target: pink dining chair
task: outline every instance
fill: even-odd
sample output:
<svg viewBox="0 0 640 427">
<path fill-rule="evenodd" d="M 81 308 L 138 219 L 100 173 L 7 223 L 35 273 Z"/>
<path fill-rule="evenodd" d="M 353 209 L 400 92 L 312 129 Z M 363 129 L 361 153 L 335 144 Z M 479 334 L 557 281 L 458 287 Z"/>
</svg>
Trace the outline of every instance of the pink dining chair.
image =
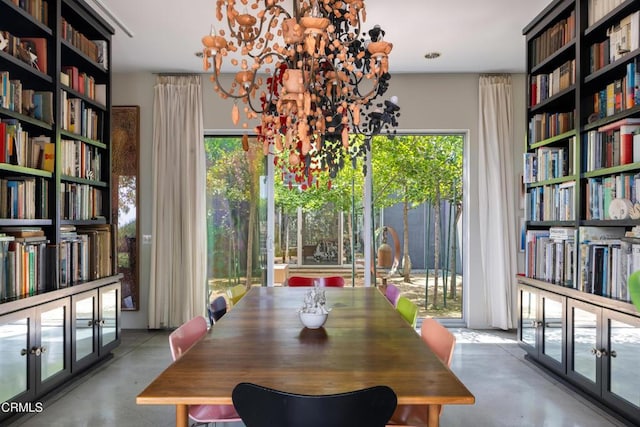
<svg viewBox="0 0 640 427">
<path fill-rule="evenodd" d="M 318 283 L 318 286 L 325 287 L 344 287 L 345 283 L 344 278 L 341 276 L 332 276 L 328 277 L 323 277 L 316 279 Z"/>
<path fill-rule="evenodd" d="M 288 278 L 288 286 L 293 287 L 310 286 L 314 286 L 314 280 L 316 280 L 312 277 L 292 276 Z"/>
<path fill-rule="evenodd" d="M 169 335 L 169 341 L 173 360 L 176 361 L 207 333 L 207 320 L 202 316 L 197 316 L 179 327 Z M 189 417 L 197 423 L 237 422 L 241 420 L 233 405 L 189 405 Z"/>
<path fill-rule="evenodd" d="M 385 296 L 394 307 L 398 306 L 397 305 L 398 298 L 400 297 L 401 291 L 397 286 L 391 283 L 387 283 L 385 292 Z"/>
<path fill-rule="evenodd" d="M 433 318 L 425 318 L 421 326 L 421 338 L 436 356 L 448 367 L 450 367 L 454 351 L 456 340 L 455 336 L 446 328 Z M 398 405 L 388 425 L 389 426 L 401 426 L 426 425 L 428 420 L 423 418 L 427 415 L 422 411 L 414 411 L 415 408 L 409 405 Z M 442 412 L 443 406 L 439 404 L 439 416 Z"/>
<path fill-rule="evenodd" d="M 430 348 L 443 363 L 450 367 L 455 347 L 456 339 L 454 335 L 449 330 L 443 326 L 436 320 L 432 318 L 424 318 L 421 328 L 421 338 Z"/>
</svg>

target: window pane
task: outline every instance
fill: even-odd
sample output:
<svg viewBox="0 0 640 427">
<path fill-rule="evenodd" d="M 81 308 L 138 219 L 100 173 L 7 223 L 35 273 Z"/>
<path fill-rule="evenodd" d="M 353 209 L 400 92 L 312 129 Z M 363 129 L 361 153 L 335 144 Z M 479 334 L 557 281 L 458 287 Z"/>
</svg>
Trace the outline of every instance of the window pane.
<svg viewBox="0 0 640 427">
<path fill-rule="evenodd" d="M 210 301 L 220 295 L 226 295 L 226 290 L 238 284 L 262 284 L 263 275 L 265 246 L 264 238 L 265 230 L 264 224 L 266 208 L 266 201 L 261 190 L 261 184 L 265 171 L 262 147 L 257 145 L 255 138 L 250 138 L 251 149 L 245 152 L 242 148 L 241 137 L 205 137 L 205 149 L 207 157 L 207 222 L 208 244 L 208 288 Z"/>
<path fill-rule="evenodd" d="M 380 239 L 382 227 L 391 227 L 398 237 L 399 243 L 388 242 L 394 249 L 393 257 L 398 267 L 381 267 L 377 273 L 379 280 L 384 279 L 400 287 L 403 293 L 419 306 L 419 316 L 462 318 L 462 187 L 464 135 L 405 135 L 392 138 L 385 136 L 375 137 L 372 144 L 373 182 L 373 197 L 374 209 L 382 212 L 380 220 L 375 224 L 378 239 L 375 244 L 376 248 L 382 243 Z M 399 248 L 397 255 L 395 247 Z"/>
</svg>

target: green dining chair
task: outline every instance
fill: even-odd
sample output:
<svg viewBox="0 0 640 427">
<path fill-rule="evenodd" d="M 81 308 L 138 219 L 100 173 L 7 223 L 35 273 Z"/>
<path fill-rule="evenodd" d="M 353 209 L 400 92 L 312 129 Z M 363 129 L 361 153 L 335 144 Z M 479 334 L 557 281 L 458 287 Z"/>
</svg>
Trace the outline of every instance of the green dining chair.
<svg viewBox="0 0 640 427">
<path fill-rule="evenodd" d="M 236 305 L 240 300 L 247 292 L 247 289 L 245 285 L 239 284 L 231 288 L 227 289 L 227 295 L 232 305 Z"/>
<path fill-rule="evenodd" d="M 640 310 L 640 269 L 631 274 L 628 278 L 627 284 L 628 286 L 628 290 L 631 301 L 639 312 Z"/>
<path fill-rule="evenodd" d="M 418 306 L 406 297 L 401 295 L 397 300 L 396 309 L 405 320 L 415 329 L 417 318 Z"/>
</svg>

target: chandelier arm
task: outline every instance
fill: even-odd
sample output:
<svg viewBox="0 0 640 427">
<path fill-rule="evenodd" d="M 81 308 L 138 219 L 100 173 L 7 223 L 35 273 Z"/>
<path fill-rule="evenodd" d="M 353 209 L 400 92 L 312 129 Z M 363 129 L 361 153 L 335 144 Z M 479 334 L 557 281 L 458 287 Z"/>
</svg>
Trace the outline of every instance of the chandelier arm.
<svg viewBox="0 0 640 427">
<path fill-rule="evenodd" d="M 360 102 L 366 103 L 372 100 L 379 89 L 380 77 L 376 75 L 375 79 L 372 84 L 372 89 L 366 94 L 362 95 L 359 90 L 359 85 L 364 79 L 364 71 L 363 73 L 363 77 L 359 78 L 354 73 L 350 73 L 353 80 L 350 79 L 350 84 L 354 89 L 352 93 L 358 96 L 351 96 L 346 99 L 347 102 L 351 101 Z"/>
<path fill-rule="evenodd" d="M 220 91 L 226 96 L 233 99 L 240 99 L 247 98 L 250 106 L 254 112 L 261 114 L 265 110 L 260 110 L 253 108 L 251 102 L 251 98 L 248 93 L 237 95 L 227 91 L 220 82 L 219 78 L 219 74 L 214 69 L 213 75 L 215 79 L 215 83 L 219 91 Z M 260 62 L 261 66 L 265 58 L 269 56 L 274 56 L 281 60 L 286 60 L 286 57 L 281 55 L 276 52 L 271 52 L 262 57 Z M 254 87 L 257 76 L 257 74 L 255 71 L 252 76 L 251 87 Z M 215 62 L 215 56 L 214 59 Z"/>
<path fill-rule="evenodd" d="M 357 21 L 357 25 L 355 26 L 353 31 L 339 32 L 336 31 L 333 33 L 338 35 L 334 38 L 340 41 L 343 45 L 348 47 L 356 41 L 358 40 L 358 36 L 361 32 L 362 24 L 360 18 L 360 14 L 356 15 Z M 354 34 L 356 37 L 349 37 L 350 34 Z M 345 38 L 343 41 L 343 37 Z"/>
<path fill-rule="evenodd" d="M 227 14 L 227 25 L 231 33 L 231 36 L 243 44 L 245 44 L 253 42 L 260 37 L 264 23 L 268 18 L 266 13 L 277 9 L 279 13 L 273 12 L 272 13 L 271 21 L 278 18 L 280 13 L 284 14 L 287 18 L 291 18 L 291 14 L 285 9 L 281 6 L 277 4 L 271 5 L 272 6 L 267 5 L 267 0 L 264 1 L 265 5 L 264 14 L 260 20 L 260 24 L 257 31 L 253 37 L 246 39 L 238 36 L 243 32 L 241 31 L 236 31 L 235 27 L 232 22 L 228 13 Z"/>
<path fill-rule="evenodd" d="M 238 95 L 231 93 L 224 89 L 222 85 L 219 80 L 219 74 L 216 72 L 211 73 L 213 74 L 216 86 L 218 91 L 222 92 L 225 96 L 226 97 L 234 99 L 241 99 L 247 96 L 246 94 L 242 95 Z"/>
<path fill-rule="evenodd" d="M 265 40 L 264 46 L 261 52 L 256 54 L 250 53 L 252 52 L 247 52 L 247 56 L 248 56 L 254 59 L 258 58 L 261 59 L 262 55 L 265 55 L 270 47 L 268 42 L 269 41 Z M 254 38 L 249 41 L 252 42 L 256 40 L 262 32 L 262 28 L 265 17 L 261 21 L 259 30 L 257 34 Z M 272 22 L 279 17 L 275 15 L 271 17 L 268 27 L 266 27 L 270 28 Z M 289 18 L 291 17 L 288 12 L 280 7 L 282 6 L 277 6 L 277 8 L 282 9 L 283 13 Z"/>
</svg>

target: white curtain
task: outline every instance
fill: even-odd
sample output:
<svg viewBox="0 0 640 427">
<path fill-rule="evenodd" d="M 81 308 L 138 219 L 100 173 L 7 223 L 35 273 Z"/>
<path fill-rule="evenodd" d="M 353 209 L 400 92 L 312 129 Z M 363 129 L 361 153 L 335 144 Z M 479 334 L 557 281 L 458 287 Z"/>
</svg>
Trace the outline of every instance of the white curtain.
<svg viewBox="0 0 640 427">
<path fill-rule="evenodd" d="M 515 210 L 517 205 L 513 169 L 513 144 L 521 142 L 514 141 L 513 130 L 512 85 L 510 75 L 499 75 L 495 76 L 480 76 L 479 87 L 479 133 L 478 190 L 479 207 L 478 213 L 483 276 L 481 282 L 484 287 L 488 317 L 487 321 L 490 326 L 503 329 L 512 329 L 515 323 L 513 306 L 515 302 L 514 284 L 517 267 L 517 241 Z"/>
<path fill-rule="evenodd" d="M 153 193 L 151 262 L 149 304 L 149 328 L 165 328 L 176 327 L 195 316 L 205 314 L 206 258 L 207 248 L 205 198 L 206 175 L 201 80 L 200 76 L 158 76 L 154 90 L 153 127 Z"/>
</svg>

